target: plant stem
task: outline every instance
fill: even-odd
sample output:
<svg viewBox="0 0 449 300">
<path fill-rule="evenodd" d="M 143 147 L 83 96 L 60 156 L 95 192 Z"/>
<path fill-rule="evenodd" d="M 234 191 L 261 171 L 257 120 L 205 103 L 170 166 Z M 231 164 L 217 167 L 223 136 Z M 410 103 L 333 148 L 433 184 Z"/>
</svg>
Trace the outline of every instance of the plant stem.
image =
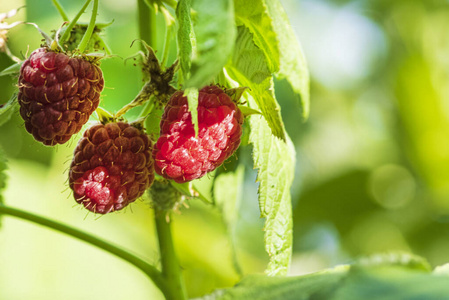
<svg viewBox="0 0 449 300">
<path fill-rule="evenodd" d="M 138 8 L 139 16 L 138 14 L 139 24 L 139 33 L 140 39 L 144 41 L 153 48 L 155 48 L 157 40 L 156 30 L 156 17 L 154 12 L 147 5 L 144 0 L 138 0 Z M 144 45 L 140 46 L 144 52 L 146 49 Z"/>
<path fill-rule="evenodd" d="M 98 10 L 98 0 L 94 0 L 94 3 L 91 18 L 87 29 L 80 43 L 77 47 L 80 53 L 83 53 L 86 48 L 94 30 L 95 26 L 96 18 Z"/>
<path fill-rule="evenodd" d="M 145 273 L 164 294 L 168 292 L 167 286 L 159 270 L 145 261 L 126 251 L 99 238 L 79 230 L 55 221 L 18 209 L 10 207 L 0 204 L 0 213 L 16 217 L 36 223 L 53 229 L 79 239 L 104 250 L 119 257 L 135 266 Z"/>
<path fill-rule="evenodd" d="M 59 41 L 61 45 L 65 42 L 67 41 L 70 36 L 71 31 L 76 24 L 79 19 L 86 9 L 89 4 L 90 4 L 91 0 L 87 0 L 81 9 L 72 21 L 70 22 L 63 35 L 59 40 Z"/>
<path fill-rule="evenodd" d="M 59 13 L 63 19 L 63 21 L 68 22 L 69 20 L 69 19 L 63 8 L 59 2 L 58 0 L 52 0 L 52 1 L 54 5 L 57 9 Z"/>
<path fill-rule="evenodd" d="M 181 300 L 188 299 L 187 293 L 182 275 L 180 266 L 177 257 L 175 253 L 171 230 L 171 223 L 167 222 L 165 213 L 155 210 L 155 222 L 156 226 L 160 252 L 162 269 L 162 275 L 167 284 L 169 293 L 165 295 L 168 300 Z"/>
</svg>

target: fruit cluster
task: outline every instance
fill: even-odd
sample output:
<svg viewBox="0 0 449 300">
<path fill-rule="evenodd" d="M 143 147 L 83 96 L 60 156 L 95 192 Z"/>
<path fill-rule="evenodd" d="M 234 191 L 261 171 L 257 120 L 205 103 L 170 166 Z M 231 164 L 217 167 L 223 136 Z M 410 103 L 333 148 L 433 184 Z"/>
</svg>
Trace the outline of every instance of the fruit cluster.
<svg viewBox="0 0 449 300">
<path fill-rule="evenodd" d="M 78 142 L 70 168 L 69 177 L 69 185 L 76 201 L 90 211 L 101 214 L 121 210 L 141 196 L 152 184 L 155 178 L 155 172 L 166 179 L 154 190 L 170 190 L 167 186 L 170 180 L 181 183 L 197 179 L 214 170 L 233 154 L 239 146 L 242 132 L 243 116 L 233 99 L 228 95 L 228 91 L 215 85 L 207 86 L 199 90 L 197 111 L 198 119 L 198 132 L 195 131 L 187 99 L 183 91 L 176 91 L 170 84 L 175 68 L 176 63 L 164 73 L 151 50 L 154 73 L 150 82 L 158 82 L 156 87 L 161 102 L 167 102 L 160 123 L 160 136 L 154 146 L 141 123 L 129 123 L 118 120 L 121 113 L 126 112 L 128 105 L 114 116 L 101 117 L 101 122 L 88 128 Z M 18 80 L 20 113 L 25 122 L 25 128 L 38 141 L 49 146 L 65 143 L 85 125 L 91 115 L 99 107 L 100 95 L 104 87 L 104 78 L 97 59 L 77 54 L 68 55 L 58 47 L 53 47 L 54 43 L 47 43 L 47 46 L 35 50 L 22 64 Z M 159 205 L 166 208 L 176 205 Z"/>
</svg>

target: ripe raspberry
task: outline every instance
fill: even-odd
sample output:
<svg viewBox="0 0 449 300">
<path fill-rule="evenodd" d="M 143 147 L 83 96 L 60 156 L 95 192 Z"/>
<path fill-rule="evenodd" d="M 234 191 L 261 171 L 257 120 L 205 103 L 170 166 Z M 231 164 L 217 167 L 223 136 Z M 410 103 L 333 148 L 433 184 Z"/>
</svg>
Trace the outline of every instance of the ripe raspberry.
<svg viewBox="0 0 449 300">
<path fill-rule="evenodd" d="M 136 128 L 124 122 L 111 123 L 95 125 L 86 130 L 76 147 L 70 169 L 69 184 L 74 193 L 75 200 L 92 212 L 103 214 L 122 209 L 142 195 L 150 186 L 154 179 L 154 169 L 151 155 L 152 145 L 147 135 Z"/>
<path fill-rule="evenodd" d="M 88 121 L 89 117 L 99 105 L 100 93 L 104 86 L 104 80 L 100 67 L 80 57 L 70 57 L 63 53 L 54 52 L 46 48 L 39 48 L 33 52 L 23 64 L 20 71 L 18 100 L 20 105 L 20 113 L 25 122 L 25 129 L 33 135 L 36 140 L 48 145 L 62 144 L 68 141 L 72 135 L 80 131 L 83 125 Z"/>
<path fill-rule="evenodd" d="M 179 183 L 190 181 L 199 178 L 212 171 L 220 165 L 235 152 L 239 145 L 242 132 L 243 115 L 227 94 L 220 88 L 216 86 L 207 86 L 199 91 L 198 106 L 198 118 L 199 132 L 196 138 L 191 118 L 191 114 L 188 110 L 187 98 L 183 96 L 183 91 L 179 91 L 172 95 L 164 111 L 160 125 L 160 136 L 153 151 L 153 156 L 155 160 L 155 172 L 168 179 L 172 179 Z"/>
</svg>

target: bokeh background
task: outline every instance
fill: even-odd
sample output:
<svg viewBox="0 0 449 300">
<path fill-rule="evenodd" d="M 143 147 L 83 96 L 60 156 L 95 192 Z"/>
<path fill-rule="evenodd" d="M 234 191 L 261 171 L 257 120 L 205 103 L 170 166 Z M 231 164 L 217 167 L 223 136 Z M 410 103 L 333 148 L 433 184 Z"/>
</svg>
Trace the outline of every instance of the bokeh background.
<svg viewBox="0 0 449 300">
<path fill-rule="evenodd" d="M 445 0 L 388 0 L 366 1 L 282 0 L 293 26 L 302 44 L 311 72 L 311 116 L 304 124 L 291 100 L 292 91 L 285 82 L 276 82 L 276 92 L 287 129 L 296 147 L 297 155 L 296 177 L 292 191 L 294 214 L 294 248 L 291 275 L 304 274 L 351 262 L 361 256 L 388 251 L 411 252 L 424 257 L 434 266 L 449 262 L 449 37 L 449 2 Z M 161 295 L 143 273 L 112 255 L 69 237 L 18 219 L 4 216 L 0 230 L 0 299 L 163 299 Z M 5 198 L 8 205 L 24 209 L 80 228 L 124 247 L 157 265 L 159 261 L 152 215 L 148 200 L 139 201 L 124 212 L 98 218 L 75 205 L 66 182 L 68 168 L 76 139 L 66 145 L 50 148 L 34 142 L 17 113 L 0 130 L 0 144 L 9 159 L 8 179 Z M 200 296 L 215 289 L 233 286 L 240 278 L 235 270 L 227 231 L 217 209 L 191 199 L 187 208 L 174 218 L 175 242 L 191 296 Z M 102 61 L 106 84 L 101 105 L 111 111 L 117 111 L 137 94 L 142 84 L 140 70 L 131 63 L 124 64 L 124 58 L 134 55 L 140 48 L 130 44 L 138 37 L 136 1 L 101 0 L 99 22 L 115 22 L 106 29 L 105 39 L 116 56 Z M 263 219 L 259 218 L 255 172 L 250 165 L 250 146 L 242 146 L 239 159 L 247 165 L 235 237 L 237 256 L 244 274 L 263 272 L 268 259 L 263 248 Z M 46 32 L 59 28 L 63 22 L 49 0 L 0 0 L 0 12 L 26 5 L 10 22 L 24 20 L 36 23 Z M 32 26 L 20 25 L 10 31 L 8 45 L 16 56 L 23 57 L 39 46 L 41 37 Z M 0 103 L 5 103 L 16 90 L 14 78 L 0 76 Z M 84 1 L 60 0 L 71 18 Z M 161 30 L 157 33 L 158 49 L 162 49 L 164 33 L 163 20 L 158 17 Z M 13 63 L 8 57 L 0 53 L 0 71 Z M 176 53 L 174 41 L 171 62 Z M 130 119 L 137 114 L 131 110 Z M 88 21 L 88 13 L 82 19 Z"/>
</svg>

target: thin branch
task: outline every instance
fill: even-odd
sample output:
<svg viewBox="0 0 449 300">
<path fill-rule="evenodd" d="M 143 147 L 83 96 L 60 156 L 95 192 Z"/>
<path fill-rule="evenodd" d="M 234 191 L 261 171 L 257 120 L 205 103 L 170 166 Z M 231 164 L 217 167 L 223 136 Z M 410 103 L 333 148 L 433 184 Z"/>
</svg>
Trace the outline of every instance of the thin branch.
<svg viewBox="0 0 449 300">
<path fill-rule="evenodd" d="M 95 246 L 117 256 L 118 257 L 130 263 L 145 273 L 162 292 L 166 293 L 167 287 L 160 271 L 155 267 L 136 256 L 119 247 L 109 243 L 99 238 L 69 226 L 25 211 L 0 204 L 0 213 L 3 214 L 12 216 L 45 226 L 76 238 Z"/>
</svg>

